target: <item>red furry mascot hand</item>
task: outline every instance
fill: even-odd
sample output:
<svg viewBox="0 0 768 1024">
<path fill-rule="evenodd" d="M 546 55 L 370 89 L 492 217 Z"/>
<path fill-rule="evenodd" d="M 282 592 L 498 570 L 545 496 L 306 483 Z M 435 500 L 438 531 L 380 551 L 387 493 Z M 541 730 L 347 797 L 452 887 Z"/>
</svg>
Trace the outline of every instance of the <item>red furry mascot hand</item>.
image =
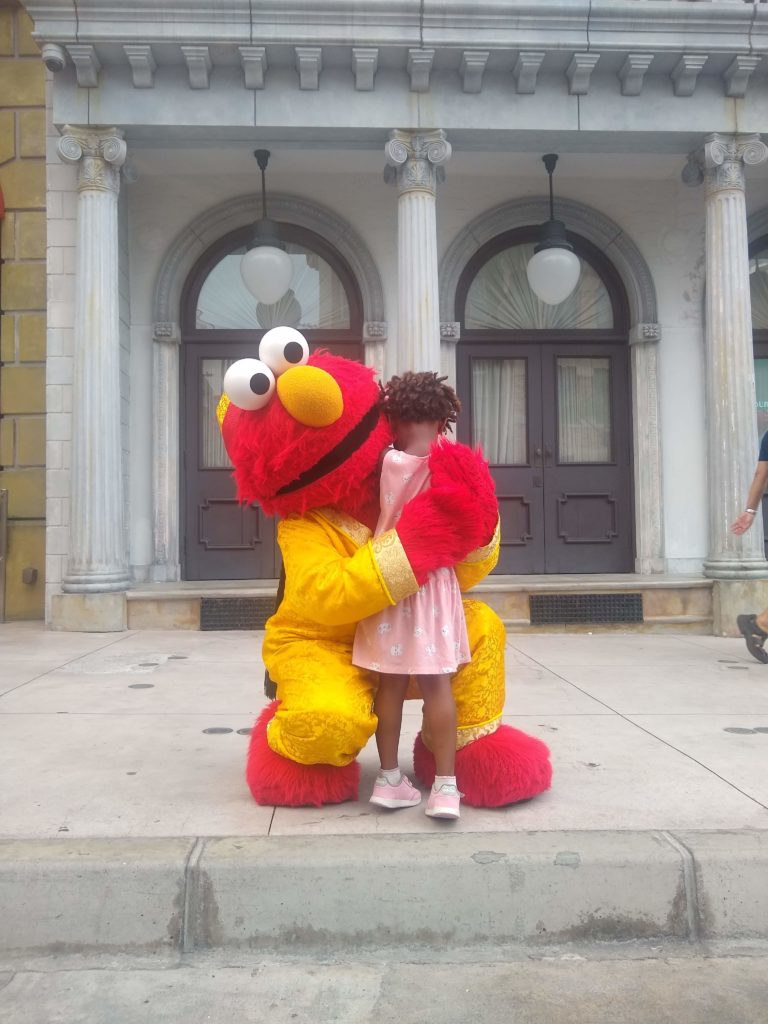
<svg viewBox="0 0 768 1024">
<path fill-rule="evenodd" d="M 493 481 L 482 452 L 457 443 L 439 442 L 432 448 L 430 456 L 431 487 L 406 504 L 397 526 L 397 532 L 418 582 L 422 583 L 431 571 L 458 563 L 473 551 L 491 542 L 498 520 L 498 509 Z"/>
</svg>

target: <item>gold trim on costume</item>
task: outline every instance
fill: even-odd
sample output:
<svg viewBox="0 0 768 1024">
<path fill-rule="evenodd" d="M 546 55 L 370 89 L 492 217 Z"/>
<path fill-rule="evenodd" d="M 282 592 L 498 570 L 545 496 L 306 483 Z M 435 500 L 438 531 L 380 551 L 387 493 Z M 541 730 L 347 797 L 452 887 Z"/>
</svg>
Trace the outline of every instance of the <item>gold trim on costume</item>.
<svg viewBox="0 0 768 1024">
<path fill-rule="evenodd" d="M 374 557 L 380 574 L 394 604 L 419 591 L 419 586 L 396 530 L 392 529 L 375 538 L 371 543 Z"/>
<path fill-rule="evenodd" d="M 227 410 L 230 404 L 230 400 L 226 394 L 222 394 L 222 395 L 217 406 L 216 414 L 219 425 L 221 427 L 223 423 Z"/>
<path fill-rule="evenodd" d="M 483 561 L 493 554 L 500 542 L 500 521 L 498 521 L 491 542 L 487 545 L 477 549 L 472 552 L 462 560 L 465 563 L 474 563 Z"/>
<path fill-rule="evenodd" d="M 353 517 L 332 507 L 322 507 L 314 511 L 336 528 L 345 534 L 359 546 L 366 544 L 372 536 L 372 531 Z"/>
<path fill-rule="evenodd" d="M 458 730 L 457 735 L 456 749 L 459 750 L 473 742 L 495 732 L 501 724 L 501 716 L 498 717 L 489 722 L 476 726 Z M 427 731 L 426 724 L 422 721 L 421 738 L 428 750 L 432 751 L 431 740 Z"/>
</svg>

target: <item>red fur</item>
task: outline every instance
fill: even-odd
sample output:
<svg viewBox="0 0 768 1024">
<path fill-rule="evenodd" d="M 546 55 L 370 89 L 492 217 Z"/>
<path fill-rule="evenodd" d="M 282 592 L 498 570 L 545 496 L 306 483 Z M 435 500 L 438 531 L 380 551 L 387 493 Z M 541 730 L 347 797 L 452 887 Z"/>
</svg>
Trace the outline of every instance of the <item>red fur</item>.
<svg viewBox="0 0 768 1024">
<path fill-rule="evenodd" d="M 482 453 L 464 445 L 445 442 L 434 445 L 430 458 L 431 485 L 429 490 L 421 494 L 405 506 L 397 526 L 397 532 L 418 582 L 423 583 L 429 573 L 445 566 L 452 566 L 473 551 L 489 543 L 496 528 L 498 509 L 493 481 Z"/>
<path fill-rule="evenodd" d="M 291 761 L 274 752 L 267 744 L 267 724 L 273 717 L 279 705 L 280 701 L 273 701 L 262 712 L 256 722 L 251 736 L 246 767 L 246 781 L 257 804 L 298 807 L 303 806 L 318 806 L 358 799 L 360 768 L 356 760 L 343 767 L 319 764 L 305 765 Z"/>
<path fill-rule="evenodd" d="M 344 410 L 339 420 L 326 428 L 305 427 L 290 416 L 276 395 L 263 410 L 251 412 L 229 405 L 222 426 L 222 435 L 235 471 L 238 499 L 243 503 L 258 502 L 268 515 L 302 514 L 309 509 L 335 504 L 352 513 L 369 499 L 378 484 L 373 478 L 381 451 L 391 442 L 391 430 L 383 414 L 369 437 L 342 466 L 307 487 L 277 498 L 277 492 L 335 447 L 379 400 L 380 396 L 373 369 L 350 360 L 323 352 L 317 352 L 309 357 L 309 365 L 323 369 L 334 377 L 342 391 Z"/>
<path fill-rule="evenodd" d="M 457 752 L 456 761 L 457 785 L 468 805 L 480 807 L 499 807 L 530 799 L 550 788 L 552 773 L 548 749 L 543 742 L 507 725 L 501 725 L 495 732 L 472 742 Z M 414 745 L 414 773 L 423 784 L 431 787 L 435 777 L 434 757 L 424 744 L 419 732 Z"/>
</svg>

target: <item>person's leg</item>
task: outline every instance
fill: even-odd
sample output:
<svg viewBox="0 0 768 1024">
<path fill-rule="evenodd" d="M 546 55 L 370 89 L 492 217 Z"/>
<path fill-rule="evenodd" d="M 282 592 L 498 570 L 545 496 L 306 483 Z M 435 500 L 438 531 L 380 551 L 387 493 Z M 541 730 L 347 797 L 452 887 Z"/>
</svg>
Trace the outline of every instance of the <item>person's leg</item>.
<svg viewBox="0 0 768 1024">
<path fill-rule="evenodd" d="M 424 722 L 433 743 L 436 771 L 425 813 L 432 818 L 456 820 L 460 817 L 460 793 L 456 784 L 455 765 L 457 733 L 456 722 L 456 707 L 452 692 L 452 678 L 448 675 L 417 676 L 424 701 Z"/>
<path fill-rule="evenodd" d="M 374 702 L 374 712 L 377 717 L 376 742 L 382 770 L 392 770 L 398 768 L 400 733 L 401 735 L 403 706 L 409 679 L 408 675 L 382 674 Z"/>
<path fill-rule="evenodd" d="M 399 768 L 399 744 L 402 721 L 403 704 L 410 679 L 407 675 L 382 674 L 374 703 L 374 712 L 378 719 L 376 740 L 380 761 L 380 771 L 375 781 L 370 803 L 389 809 L 398 809 L 416 805 L 421 801 L 421 795 Z"/>
<path fill-rule="evenodd" d="M 550 788 L 552 772 L 547 746 L 539 740 L 501 722 L 505 694 L 504 665 L 505 629 L 497 614 L 486 605 L 473 600 L 465 600 L 464 605 L 472 660 L 461 666 L 453 678 L 452 689 L 456 701 L 458 730 L 456 764 L 457 781 L 467 804 L 479 807 L 503 806 L 532 798 Z M 417 777 L 426 787 L 432 784 L 436 772 L 431 740 L 426 722 L 414 745 L 414 766 Z"/>
<path fill-rule="evenodd" d="M 419 675 L 417 679 L 424 702 L 424 719 L 430 738 L 434 755 L 436 776 L 451 777 L 455 775 L 455 765 L 457 726 L 456 708 L 451 685 L 451 677 L 447 675 Z"/>
</svg>

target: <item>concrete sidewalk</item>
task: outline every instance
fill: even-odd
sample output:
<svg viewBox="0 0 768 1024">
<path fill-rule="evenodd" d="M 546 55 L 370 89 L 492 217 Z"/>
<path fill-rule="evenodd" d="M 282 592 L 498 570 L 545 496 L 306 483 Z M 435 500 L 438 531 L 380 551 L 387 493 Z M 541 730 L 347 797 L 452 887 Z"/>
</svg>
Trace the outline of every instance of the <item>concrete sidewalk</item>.
<svg viewBox="0 0 768 1024">
<path fill-rule="evenodd" d="M 713 637 L 636 635 L 509 635 L 507 720 L 549 743 L 555 768 L 554 789 L 531 803 L 499 810 L 464 809 L 457 825 L 431 821 L 419 809 L 378 813 L 366 801 L 377 763 L 372 743 L 362 755 L 361 801 L 320 809 L 260 808 L 253 803 L 242 779 L 248 732 L 263 702 L 259 634 L 190 632 L 62 634 L 25 624 L 0 626 L 0 890 L 3 896 L 0 949 L 11 951 L 320 944 L 344 946 L 374 941 L 560 941 L 620 938 L 767 938 L 768 928 L 768 670 L 750 658 L 741 641 Z M 419 726 L 419 704 L 410 703 L 402 754 L 406 755 Z M 449 877 L 450 908 L 435 895 Z"/>
</svg>

